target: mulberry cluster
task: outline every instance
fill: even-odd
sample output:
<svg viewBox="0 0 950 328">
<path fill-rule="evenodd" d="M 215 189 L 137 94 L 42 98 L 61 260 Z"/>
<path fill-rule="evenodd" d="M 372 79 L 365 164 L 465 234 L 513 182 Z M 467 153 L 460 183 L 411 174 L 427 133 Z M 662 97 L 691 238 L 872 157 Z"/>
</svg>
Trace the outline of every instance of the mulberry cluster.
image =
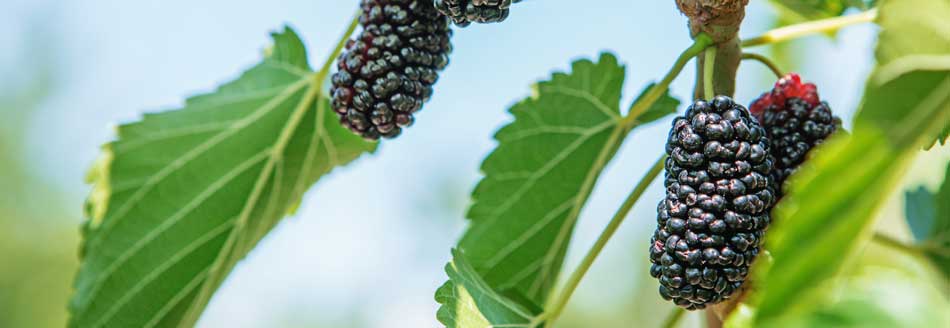
<svg viewBox="0 0 950 328">
<path fill-rule="evenodd" d="M 493 23 L 505 21 L 509 14 L 509 9 L 512 3 L 520 2 L 520 0 L 435 0 L 435 6 L 444 15 L 451 18 L 454 23 L 458 26 L 463 27 L 467 26 L 473 22 L 478 23 Z"/>
<path fill-rule="evenodd" d="M 775 160 L 775 167 L 773 171 L 773 180 L 778 186 L 777 191 L 781 197 L 784 182 L 805 160 L 810 151 L 821 143 L 841 127 L 841 119 L 833 115 L 828 103 L 820 101 L 816 86 L 811 83 L 802 83 L 800 76 L 792 73 L 778 80 L 772 90 L 762 95 L 750 105 L 751 112 L 764 127 L 771 142 L 771 153 Z"/>
<path fill-rule="evenodd" d="M 394 138 L 401 133 L 402 128 L 410 126 L 414 121 L 413 113 L 417 112 L 433 93 L 432 86 L 437 80 L 440 72 L 448 63 L 448 56 L 451 51 L 450 38 L 452 34 L 448 20 L 435 9 L 431 0 L 361 0 L 362 13 L 359 19 L 362 30 L 355 40 L 350 40 L 338 60 L 338 71 L 332 77 L 332 106 L 344 126 L 368 140 L 376 140 L 381 137 Z"/>
<path fill-rule="evenodd" d="M 766 132 L 744 107 L 733 102 L 729 97 L 718 96 L 711 102 L 700 100 L 690 106 L 685 115 L 674 120 L 666 148 L 669 157 L 665 163 L 666 197 L 658 205 L 657 229 L 651 239 L 650 252 L 651 267 L 649 273 L 660 281 L 659 293 L 662 297 L 690 310 L 705 308 L 709 304 L 721 302 L 738 290 L 748 273 L 749 267 L 758 254 L 763 235 L 770 222 L 769 214 L 775 198 L 770 175 L 773 166 Z"/>
</svg>

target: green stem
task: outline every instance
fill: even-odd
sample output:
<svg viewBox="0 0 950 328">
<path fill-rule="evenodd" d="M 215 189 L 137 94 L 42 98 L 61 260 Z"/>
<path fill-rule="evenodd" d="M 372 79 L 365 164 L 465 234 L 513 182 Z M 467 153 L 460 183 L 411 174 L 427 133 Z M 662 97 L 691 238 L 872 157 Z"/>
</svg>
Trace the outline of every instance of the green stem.
<svg viewBox="0 0 950 328">
<path fill-rule="evenodd" d="M 561 292 L 549 299 L 546 311 L 534 319 L 530 326 L 534 327 L 544 323 L 550 328 L 562 312 L 578 285 L 606 244 L 616 231 L 636 202 L 648 186 L 663 169 L 666 156 L 664 154 L 653 166 L 638 184 L 618 210 L 580 264 L 571 275 Z M 681 53 L 671 68 L 661 81 L 653 86 L 641 97 L 632 104 L 627 114 L 619 124 L 624 127 L 624 131 L 629 131 L 639 123 L 638 119 L 640 115 L 646 111 L 669 89 L 669 85 L 678 77 L 687 63 L 713 44 L 713 40 L 706 34 L 699 34 L 694 39 L 694 43 Z"/>
<path fill-rule="evenodd" d="M 710 100 L 715 96 L 715 92 L 713 86 L 714 85 L 713 81 L 715 62 L 717 50 L 716 47 L 710 47 L 705 50 L 704 67 L 703 79 L 704 93 L 703 98 Z"/>
<path fill-rule="evenodd" d="M 743 53 L 741 58 L 744 60 L 752 60 L 760 62 L 766 66 L 775 74 L 778 79 L 784 76 L 783 72 L 778 67 L 775 63 L 768 58 L 762 55 L 754 53 Z"/>
<path fill-rule="evenodd" d="M 918 254 L 921 252 L 921 249 L 915 246 L 904 243 L 889 236 L 878 233 L 873 234 L 873 241 L 886 246 L 909 253 Z"/>
<path fill-rule="evenodd" d="M 873 9 L 857 14 L 813 21 L 804 23 L 786 26 L 769 31 L 762 35 L 744 40 L 741 44 L 742 47 L 749 47 L 780 42 L 813 34 L 836 31 L 844 27 L 857 24 L 871 22 L 877 17 L 877 9 Z"/>
<path fill-rule="evenodd" d="M 661 327 L 666 328 L 672 328 L 676 327 L 680 320 L 684 315 L 686 311 L 682 307 L 676 306 L 666 319 Z"/>
<path fill-rule="evenodd" d="M 609 240 L 617 230 L 639 198 L 640 198 L 652 181 L 663 171 L 666 154 L 659 158 L 631 192 L 600 235 L 579 265 L 571 275 L 562 291 L 547 309 L 550 309 L 542 315 L 543 320 L 546 320 L 547 326 L 551 328 L 565 307 L 568 301 L 584 276 L 588 271 Z"/>
<path fill-rule="evenodd" d="M 661 81 L 652 87 L 640 98 L 636 102 L 632 104 L 628 113 L 621 123 L 627 130 L 632 129 L 638 122 L 637 120 L 640 115 L 651 107 L 669 88 L 670 83 L 679 75 L 688 62 L 710 46 L 713 42 L 711 38 L 705 34 L 699 34 L 694 40 L 693 44 L 681 53 L 671 68 Z"/>
<path fill-rule="evenodd" d="M 350 35 L 352 35 L 359 24 L 359 17 L 362 11 L 358 9 L 355 14 L 346 30 L 339 40 L 334 49 L 325 61 L 319 70 L 315 75 L 314 81 L 318 84 L 318 89 L 322 89 L 322 85 L 330 71 L 333 64 L 349 40 Z"/>
</svg>

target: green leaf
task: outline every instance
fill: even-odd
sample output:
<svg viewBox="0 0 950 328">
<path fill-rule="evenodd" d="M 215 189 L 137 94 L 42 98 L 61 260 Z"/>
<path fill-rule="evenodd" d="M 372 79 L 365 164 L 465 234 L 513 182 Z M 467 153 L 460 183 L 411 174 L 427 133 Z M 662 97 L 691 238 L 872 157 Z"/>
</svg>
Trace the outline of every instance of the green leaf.
<svg viewBox="0 0 950 328">
<path fill-rule="evenodd" d="M 495 292 L 480 276 L 459 251 L 453 249 L 453 261 L 446 265 L 445 270 L 450 279 L 436 293 L 436 301 L 444 305 L 438 311 L 438 320 L 450 328 L 463 327 L 528 327 L 540 312 L 537 308 L 529 309 Z"/>
<path fill-rule="evenodd" d="M 937 138 L 936 143 L 938 143 L 941 145 L 945 145 L 947 140 L 950 139 L 950 123 L 948 123 L 945 127 L 943 131 L 939 134 Z"/>
<path fill-rule="evenodd" d="M 638 116 L 637 120 L 638 124 L 645 124 L 653 122 L 671 114 L 675 113 L 677 108 L 681 102 L 676 98 L 670 95 L 668 89 L 655 103 L 644 112 Z M 633 103 L 638 103 L 643 97 L 647 93 L 657 84 L 655 83 L 651 83 L 646 87 L 636 99 Z"/>
<path fill-rule="evenodd" d="M 908 225 L 915 239 L 919 241 L 923 241 L 929 238 L 933 230 L 935 221 L 936 212 L 933 194 L 921 185 L 917 190 L 905 192 L 905 214 Z"/>
<path fill-rule="evenodd" d="M 945 19 L 950 13 L 950 2 L 938 0 L 883 0 L 878 21 L 882 28 L 876 50 L 877 65 L 867 85 L 860 119 L 875 124 L 897 143 L 910 142 L 919 143 L 921 147 L 929 146 L 947 127 L 950 117 L 946 116 L 950 105 L 950 20 Z M 914 115 L 906 119 L 907 112 L 899 108 L 914 108 L 920 111 L 920 115 Z M 926 127 L 929 132 L 921 137 L 912 129 Z M 910 136 L 921 140 L 906 140 L 905 136 Z M 901 125 L 893 124 L 900 121 L 907 122 Z"/>
<path fill-rule="evenodd" d="M 870 233 L 871 219 L 883 199 L 894 186 L 906 166 L 911 154 L 900 152 L 890 147 L 886 139 L 876 131 L 857 127 L 850 139 L 838 138 L 827 143 L 791 180 L 791 192 L 774 211 L 775 224 L 766 237 L 767 247 L 773 257 L 772 265 L 764 275 L 759 265 L 754 272 L 761 276 L 754 280 L 763 282 L 758 307 L 759 323 L 790 311 L 793 306 L 805 301 L 809 289 L 836 273 L 844 261 Z"/>
<path fill-rule="evenodd" d="M 550 80 L 537 83 L 534 95 L 510 108 L 516 121 L 501 129 L 495 136 L 500 144 L 486 159 L 481 167 L 486 176 L 473 191 L 474 202 L 468 213 L 471 225 L 458 245 L 467 260 L 490 288 L 526 307 L 544 304 L 559 274 L 577 218 L 604 167 L 613 156 L 627 128 L 623 124 L 619 109 L 624 70 L 613 55 L 603 54 L 597 63 L 586 60 L 574 61 L 571 74 L 555 73 Z M 443 289 L 455 289 L 451 280 Z M 443 303 L 443 319 L 447 310 Z"/>
<path fill-rule="evenodd" d="M 182 109 L 146 115 L 141 121 L 118 127 L 118 140 L 104 146 L 102 159 L 90 175 L 94 188 L 86 208 L 90 219 L 85 223 L 82 263 L 75 284 L 75 293 L 70 306 L 72 327 L 192 327 L 212 295 L 235 265 L 268 233 L 312 184 L 335 167 L 343 165 L 376 148 L 376 144 L 364 142 L 340 127 L 307 62 L 305 47 L 290 28 L 273 35 L 274 45 L 263 62 L 246 71 L 240 78 L 224 85 L 213 93 L 189 98 Z"/>
<path fill-rule="evenodd" d="M 950 305 L 943 293 L 945 281 L 939 274 L 931 271 L 929 266 L 923 265 L 926 259 L 895 250 L 869 247 L 857 261 L 854 269 L 824 286 L 824 293 L 832 296 L 810 308 L 807 312 L 763 325 L 769 327 L 878 327 L 882 328 L 899 327 L 944 327 L 950 318 L 950 312 L 945 311 Z M 928 268 L 923 271 L 917 268 Z"/>
<path fill-rule="evenodd" d="M 950 4 L 942 0 L 882 0 L 880 11 L 881 34 L 877 50 L 878 65 L 868 82 L 861 110 L 855 121 L 853 135 L 849 138 L 839 136 L 825 145 L 791 180 L 791 192 L 774 211 L 776 224 L 767 237 L 767 247 L 774 259 L 770 268 L 756 267 L 756 279 L 766 286 L 756 298 L 758 309 L 757 324 L 782 316 L 791 317 L 799 307 L 809 306 L 816 286 L 835 275 L 851 255 L 869 240 L 874 222 L 874 215 L 894 189 L 920 147 L 935 136 L 950 118 L 950 70 L 928 64 L 932 58 L 950 54 L 950 20 Z"/>
<path fill-rule="evenodd" d="M 829 18 L 842 15 L 846 9 L 852 8 L 866 9 L 874 5 L 871 1 L 863 0 L 772 0 L 771 2 L 779 11 L 781 20 L 794 23 L 819 19 Z"/>
<path fill-rule="evenodd" d="M 931 258 L 943 272 L 946 276 L 950 276 L 950 164 L 948 164 L 941 187 L 934 196 L 933 201 L 936 207 L 936 212 L 934 221 L 928 238 L 925 242 L 924 248 Z"/>
</svg>

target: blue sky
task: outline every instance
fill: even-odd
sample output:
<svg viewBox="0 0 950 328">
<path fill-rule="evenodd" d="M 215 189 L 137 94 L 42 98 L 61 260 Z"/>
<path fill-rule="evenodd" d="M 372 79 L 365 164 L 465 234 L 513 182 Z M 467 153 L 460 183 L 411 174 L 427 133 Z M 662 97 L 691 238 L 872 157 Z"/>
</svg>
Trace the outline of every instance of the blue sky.
<svg viewBox="0 0 950 328">
<path fill-rule="evenodd" d="M 690 44 L 685 19 L 676 10 L 673 1 L 598 0 L 527 0 L 514 6 L 507 23 L 456 30 L 451 64 L 443 73 L 433 96 L 414 124 L 400 139 L 385 143 L 377 154 L 333 173 L 308 193 L 298 214 L 286 220 L 240 265 L 213 300 L 199 326 L 204 327 L 264 327 L 292 315 L 303 323 L 318 322 L 335 326 L 349 323 L 372 327 L 435 327 L 433 292 L 445 280 L 442 268 L 465 224 L 463 217 L 470 189 L 478 181 L 480 160 L 493 148 L 492 133 L 511 119 L 505 109 L 528 94 L 530 84 L 568 66 L 571 60 L 610 50 L 627 65 L 624 106 L 648 83 L 663 76 L 679 52 Z M 358 1 L 320 0 L 228 1 L 145 0 L 133 1 L 85 0 L 7 0 L 0 4 L 0 42 L 14 50 L 0 52 L 0 73 L 14 77 L 0 86 L 26 78 L 17 68 L 41 57 L 27 50 L 52 49 L 58 90 L 33 116 L 27 141 L 33 150 L 28 155 L 36 173 L 67 191 L 77 214 L 87 189 L 82 179 L 102 143 L 111 139 L 115 123 L 135 120 L 142 112 L 176 108 L 187 95 L 208 91 L 255 63 L 268 41 L 268 32 L 287 24 L 296 28 L 308 45 L 312 66 L 321 63 L 352 15 Z M 838 42 L 818 36 L 793 45 L 809 64 L 800 69 L 804 78 L 821 84 L 821 94 L 848 122 L 860 100 L 861 84 L 870 69 L 875 28 L 866 26 L 846 29 Z M 641 260 L 661 191 L 655 183 L 589 274 L 571 306 L 585 311 L 627 296 L 638 276 L 646 273 Z M 661 151 L 671 117 L 640 129 L 630 136 L 605 173 L 583 214 L 566 267 L 572 267 L 634 184 Z M 741 66 L 736 100 L 746 104 L 773 83 L 770 73 L 757 63 Z M 752 1 L 741 35 L 750 36 L 767 29 L 774 14 L 764 1 Z M 673 94 L 685 100 L 692 91 L 692 65 L 672 86 Z M 381 197 L 367 199 L 353 197 L 369 189 Z M 34 37 L 39 30 L 50 33 L 40 42 Z"/>
</svg>

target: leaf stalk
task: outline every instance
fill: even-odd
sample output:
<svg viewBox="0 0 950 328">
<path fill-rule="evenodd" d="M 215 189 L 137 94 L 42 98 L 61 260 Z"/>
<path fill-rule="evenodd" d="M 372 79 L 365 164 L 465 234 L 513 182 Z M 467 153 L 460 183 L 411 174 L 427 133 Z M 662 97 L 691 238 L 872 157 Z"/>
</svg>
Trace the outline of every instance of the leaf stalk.
<svg viewBox="0 0 950 328">
<path fill-rule="evenodd" d="M 551 327 L 560 315 L 582 279 L 598 256 L 624 220 L 629 212 L 649 185 L 660 173 L 663 169 L 666 156 L 665 154 L 659 158 L 631 192 L 585 256 L 582 261 L 571 275 L 560 293 L 552 295 L 545 307 L 546 311 L 534 319 L 530 327 L 535 327 L 543 323 Z M 692 45 L 686 49 L 679 55 L 671 68 L 659 83 L 650 88 L 644 95 L 632 104 L 627 114 L 620 122 L 624 132 L 632 130 L 639 122 L 638 117 L 649 109 L 668 90 L 670 85 L 679 75 L 688 62 L 714 44 L 712 38 L 701 32 L 695 37 Z"/>
<path fill-rule="evenodd" d="M 362 12 L 359 8 L 357 10 L 346 30 L 340 38 L 334 49 L 325 60 L 319 71 L 316 72 L 314 80 L 317 83 L 318 89 L 322 89 L 322 84 L 326 79 L 331 69 L 332 65 L 342 51 L 348 41 L 350 36 L 352 35 L 359 24 L 359 18 Z"/>
<path fill-rule="evenodd" d="M 892 237 L 879 233 L 875 233 L 873 236 L 873 241 L 882 245 L 902 251 L 907 253 L 916 254 L 920 254 L 922 250 L 921 248 L 914 245 L 907 244 Z"/>
<path fill-rule="evenodd" d="M 572 273 L 563 289 L 551 303 L 546 308 L 551 310 L 545 312 L 539 317 L 543 322 L 545 319 L 549 327 L 553 325 L 554 321 L 559 317 L 573 293 L 576 289 L 583 277 L 588 271 L 597 257 L 628 215 L 630 211 L 651 183 L 663 170 L 665 161 L 667 157 L 665 154 L 659 158 L 631 192 L 612 218 L 574 272 Z"/>
<path fill-rule="evenodd" d="M 681 319 L 685 313 L 685 309 L 676 305 L 674 308 L 666 319 L 661 327 L 666 328 L 672 328 L 676 327 Z"/>
<path fill-rule="evenodd" d="M 694 43 L 680 54 L 671 68 L 660 82 L 656 84 L 642 97 L 639 100 L 632 104 L 626 116 L 621 123 L 626 130 L 630 130 L 638 123 L 637 118 L 646 111 L 668 90 L 670 85 L 679 75 L 688 62 L 713 44 L 712 38 L 705 34 L 700 34 L 694 39 Z"/>
</svg>

